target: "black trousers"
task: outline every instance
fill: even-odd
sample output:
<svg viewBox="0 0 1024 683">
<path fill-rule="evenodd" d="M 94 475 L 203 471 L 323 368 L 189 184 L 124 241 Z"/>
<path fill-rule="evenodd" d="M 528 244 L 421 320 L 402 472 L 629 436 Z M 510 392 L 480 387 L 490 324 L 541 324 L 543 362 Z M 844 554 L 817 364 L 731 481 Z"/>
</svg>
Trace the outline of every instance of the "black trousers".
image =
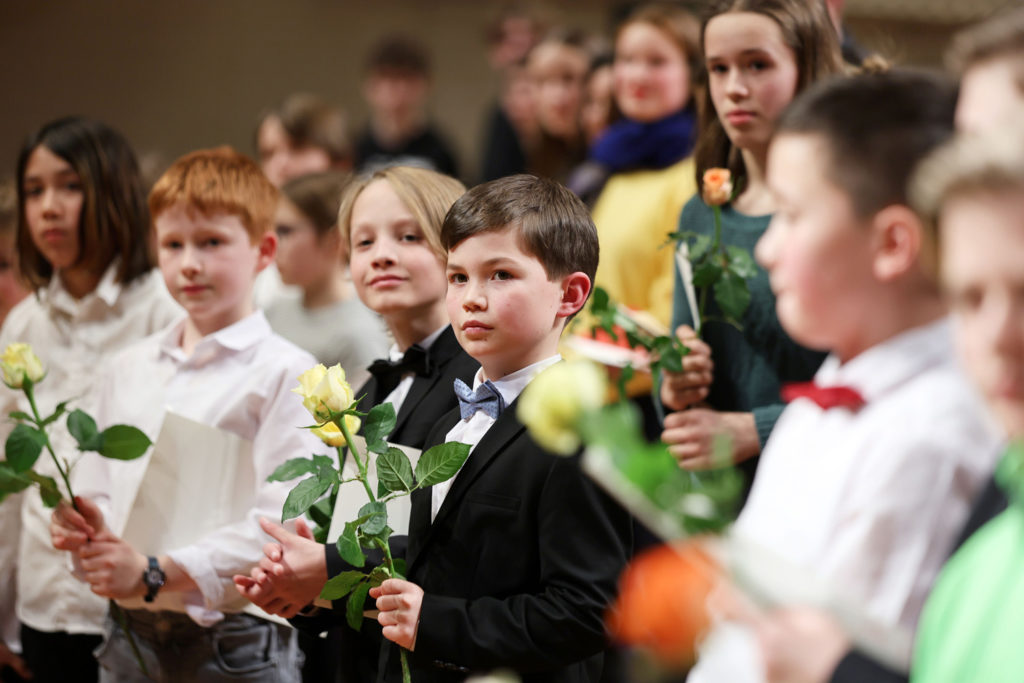
<svg viewBox="0 0 1024 683">
<path fill-rule="evenodd" d="M 98 664 L 93 654 L 102 642 L 102 636 L 61 632 L 42 632 L 22 624 L 20 632 L 22 644 L 22 656 L 33 673 L 33 683 L 98 683 Z"/>
</svg>

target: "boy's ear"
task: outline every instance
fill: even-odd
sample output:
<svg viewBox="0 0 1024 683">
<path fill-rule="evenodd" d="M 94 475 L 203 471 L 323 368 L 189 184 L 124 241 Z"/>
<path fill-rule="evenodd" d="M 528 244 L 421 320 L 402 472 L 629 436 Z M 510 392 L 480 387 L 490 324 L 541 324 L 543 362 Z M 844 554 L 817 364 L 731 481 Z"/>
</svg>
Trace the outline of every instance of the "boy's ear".
<svg viewBox="0 0 1024 683">
<path fill-rule="evenodd" d="M 264 233 L 257 243 L 258 255 L 257 266 L 256 273 L 260 272 L 275 261 L 277 246 L 277 239 L 275 231 L 271 230 Z"/>
<path fill-rule="evenodd" d="M 562 278 L 562 298 L 556 314 L 560 317 L 568 317 L 578 312 L 584 305 L 590 293 L 592 286 L 591 280 L 585 273 L 577 271 Z"/>
<path fill-rule="evenodd" d="M 879 211 L 872 220 L 872 230 L 874 234 L 874 248 L 873 275 L 881 282 L 890 282 L 919 267 L 919 262 L 923 241 L 923 227 L 917 214 L 908 207 L 901 205 L 891 205 Z"/>
</svg>

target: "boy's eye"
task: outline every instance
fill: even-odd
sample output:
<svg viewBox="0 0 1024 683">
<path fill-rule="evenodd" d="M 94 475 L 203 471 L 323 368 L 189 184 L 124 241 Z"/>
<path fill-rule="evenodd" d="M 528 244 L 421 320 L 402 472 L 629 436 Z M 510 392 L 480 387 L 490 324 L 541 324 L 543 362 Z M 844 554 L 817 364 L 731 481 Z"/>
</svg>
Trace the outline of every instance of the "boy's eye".
<svg viewBox="0 0 1024 683">
<path fill-rule="evenodd" d="M 212 237 L 214 238 L 209 238 L 204 241 L 204 246 L 215 247 L 220 245 L 224 242 L 220 238 Z"/>
<path fill-rule="evenodd" d="M 169 240 L 162 243 L 161 247 L 165 249 L 180 249 L 182 245 L 181 241 L 175 240 Z"/>
<path fill-rule="evenodd" d="M 283 238 L 288 236 L 293 233 L 293 229 L 289 226 L 285 225 L 275 225 L 275 231 L 278 236 Z"/>
<path fill-rule="evenodd" d="M 450 273 L 448 276 L 448 282 L 451 284 L 461 284 L 466 282 L 467 278 L 465 274 L 461 273 Z"/>
<path fill-rule="evenodd" d="M 417 242 L 421 239 L 420 235 L 413 233 L 407 233 L 402 236 L 402 241 L 409 242 Z"/>
<path fill-rule="evenodd" d="M 498 270 L 493 274 L 494 279 L 499 280 L 509 280 L 513 278 L 513 276 L 510 272 L 502 270 Z"/>
<path fill-rule="evenodd" d="M 724 64 L 713 64 L 708 66 L 708 71 L 715 74 L 721 75 L 727 73 L 728 69 Z"/>
</svg>

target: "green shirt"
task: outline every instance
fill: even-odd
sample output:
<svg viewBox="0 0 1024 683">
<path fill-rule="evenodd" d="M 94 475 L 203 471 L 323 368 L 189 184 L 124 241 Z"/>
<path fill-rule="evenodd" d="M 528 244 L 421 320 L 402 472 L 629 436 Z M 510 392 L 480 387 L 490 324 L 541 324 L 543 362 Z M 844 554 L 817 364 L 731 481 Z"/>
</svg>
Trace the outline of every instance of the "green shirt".
<svg viewBox="0 0 1024 683">
<path fill-rule="evenodd" d="M 781 383 L 811 380 L 826 354 L 806 349 L 789 338 L 776 317 L 775 298 L 770 288 L 767 273 L 759 267 L 757 275 L 747 281 L 751 296 L 751 302 L 742 319 L 742 330 L 718 321 L 707 322 L 701 336 L 711 346 L 714 365 L 714 376 L 706 403 L 718 411 L 753 412 L 760 442 L 763 447 L 784 406 L 780 398 Z M 751 252 L 770 222 L 771 216 L 747 216 L 728 206 L 722 207 L 722 244 L 741 247 Z M 678 229 L 699 234 L 714 235 L 713 211 L 696 195 L 683 207 Z M 681 324 L 693 325 L 694 316 L 689 307 L 677 267 L 673 303 L 672 330 Z M 712 295 L 706 303 L 705 317 L 721 315 Z"/>
<path fill-rule="evenodd" d="M 977 681 L 987 683 L 1022 680 L 1024 676 L 1024 539 L 1024 511 L 1019 504 L 1011 504 L 1010 508 L 977 531 L 945 565 L 924 608 L 917 636 L 911 680 L 922 683 Z"/>
</svg>

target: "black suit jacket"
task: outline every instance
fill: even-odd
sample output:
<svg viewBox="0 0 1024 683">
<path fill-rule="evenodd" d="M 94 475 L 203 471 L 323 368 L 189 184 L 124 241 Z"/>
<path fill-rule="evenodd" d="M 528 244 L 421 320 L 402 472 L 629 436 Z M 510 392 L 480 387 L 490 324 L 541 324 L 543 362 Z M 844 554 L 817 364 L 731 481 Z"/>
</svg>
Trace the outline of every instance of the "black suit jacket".
<svg viewBox="0 0 1024 683">
<path fill-rule="evenodd" d="M 855 650 L 846 654 L 833 673 L 830 683 L 860 683 L 866 681 L 878 683 L 902 683 L 908 680 L 906 675 L 889 669 L 863 653 Z M 1007 508 L 1008 499 L 993 477 L 987 484 L 981 494 L 975 501 L 968 519 L 950 555 L 951 557 L 966 540 L 988 522 Z"/>
<path fill-rule="evenodd" d="M 519 673 L 525 683 L 599 681 L 606 639 L 603 617 L 615 594 L 617 579 L 631 551 L 630 516 L 609 498 L 580 470 L 578 459 L 550 455 L 535 444 L 515 415 L 515 402 L 507 408 L 481 440 L 454 481 L 434 522 L 430 520 L 431 490 L 419 490 L 413 494 L 407 553 L 408 579 L 425 589 L 415 651 L 410 656 L 414 679 L 423 683 L 462 681 L 470 673 L 509 667 Z M 381 680 L 400 681 L 397 648 L 389 644 L 382 659 Z M 460 418 L 457 409 L 439 423 L 426 445 L 438 444 Z"/>
<path fill-rule="evenodd" d="M 442 417 L 459 404 L 452 387 L 456 377 L 471 385 L 479 363 L 466 354 L 458 343 L 452 329 L 449 325 L 429 348 L 430 372 L 425 376 L 416 376 L 404 401 L 396 416 L 396 425 L 389 437 L 390 442 L 421 449 L 431 431 Z M 291 621 L 297 628 L 314 633 L 336 628 L 332 641 L 339 663 L 341 680 L 347 683 L 364 683 L 375 680 L 382 638 L 379 625 L 374 620 L 365 620 L 358 635 L 347 625 L 345 615 L 345 600 L 336 603 L 336 609 L 309 617 L 297 617 Z M 378 396 L 377 380 L 372 377 L 355 394 L 362 397 L 358 409 L 364 413 L 387 396 Z M 325 546 L 329 577 L 346 570 L 334 544 Z"/>
</svg>

